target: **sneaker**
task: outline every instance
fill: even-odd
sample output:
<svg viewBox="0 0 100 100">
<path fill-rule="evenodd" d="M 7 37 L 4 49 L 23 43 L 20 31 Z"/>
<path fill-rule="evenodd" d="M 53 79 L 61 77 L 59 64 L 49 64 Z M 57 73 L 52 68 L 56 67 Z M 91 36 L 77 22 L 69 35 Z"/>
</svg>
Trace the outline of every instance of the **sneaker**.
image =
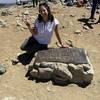
<svg viewBox="0 0 100 100">
<path fill-rule="evenodd" d="M 88 22 L 91 23 L 91 22 L 95 22 L 96 18 L 89 18 Z"/>
<path fill-rule="evenodd" d="M 12 64 L 13 65 L 17 65 L 15 64 L 19 63 L 19 60 L 17 59 L 13 59 L 11 60 Z"/>
</svg>

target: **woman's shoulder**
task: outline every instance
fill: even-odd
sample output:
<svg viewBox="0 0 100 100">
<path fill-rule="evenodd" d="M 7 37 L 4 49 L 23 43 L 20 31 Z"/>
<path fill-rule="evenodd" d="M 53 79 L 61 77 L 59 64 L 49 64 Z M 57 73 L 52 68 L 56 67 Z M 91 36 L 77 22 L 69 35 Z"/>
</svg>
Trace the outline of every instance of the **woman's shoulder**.
<svg viewBox="0 0 100 100">
<path fill-rule="evenodd" d="M 56 18 L 54 18 L 54 21 L 58 21 L 58 19 Z"/>
<path fill-rule="evenodd" d="M 57 18 L 54 18 L 54 22 L 55 24 L 59 24 L 59 22 Z"/>
<path fill-rule="evenodd" d="M 35 25 L 38 25 L 39 23 L 39 21 L 38 16 L 35 20 Z"/>
</svg>

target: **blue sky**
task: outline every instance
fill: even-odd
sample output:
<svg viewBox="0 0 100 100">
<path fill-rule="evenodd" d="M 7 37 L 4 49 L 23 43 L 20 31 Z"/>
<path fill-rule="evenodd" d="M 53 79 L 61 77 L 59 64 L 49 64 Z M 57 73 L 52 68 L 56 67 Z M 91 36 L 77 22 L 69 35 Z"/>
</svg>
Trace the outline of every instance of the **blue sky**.
<svg viewBox="0 0 100 100">
<path fill-rule="evenodd" d="M 16 0 L 0 0 L 0 3 L 16 3 Z"/>
<path fill-rule="evenodd" d="M 0 3 L 16 3 L 16 0 L 0 0 Z M 23 1 L 28 1 L 26 0 L 20 0 Z"/>
</svg>

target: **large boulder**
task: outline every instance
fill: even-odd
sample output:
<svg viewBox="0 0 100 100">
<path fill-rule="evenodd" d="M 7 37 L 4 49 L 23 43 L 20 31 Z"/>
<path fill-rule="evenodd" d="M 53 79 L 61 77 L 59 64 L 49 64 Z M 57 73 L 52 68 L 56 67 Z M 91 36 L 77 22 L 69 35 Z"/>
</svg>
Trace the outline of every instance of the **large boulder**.
<svg viewBox="0 0 100 100">
<path fill-rule="evenodd" d="M 93 79 L 94 71 L 92 66 L 87 55 L 86 51 L 84 49 L 80 48 L 55 48 L 57 49 L 52 49 L 40 51 L 38 52 L 35 60 L 32 66 L 31 67 L 30 73 L 31 77 L 33 77 L 37 79 L 43 79 L 50 80 L 50 79 L 54 81 L 56 83 L 61 84 L 74 83 L 83 85 L 89 83 L 91 83 L 92 79 Z"/>
</svg>

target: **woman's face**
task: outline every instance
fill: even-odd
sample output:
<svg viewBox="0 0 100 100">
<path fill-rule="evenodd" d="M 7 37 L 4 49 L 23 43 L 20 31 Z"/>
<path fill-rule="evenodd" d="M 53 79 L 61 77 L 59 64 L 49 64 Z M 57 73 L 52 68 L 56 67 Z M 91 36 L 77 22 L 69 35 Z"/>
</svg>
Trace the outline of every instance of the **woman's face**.
<svg viewBox="0 0 100 100">
<path fill-rule="evenodd" d="M 48 13 L 47 9 L 43 6 L 40 6 L 39 11 L 39 12 L 43 18 L 43 19 L 47 19 L 48 17 Z"/>
</svg>

